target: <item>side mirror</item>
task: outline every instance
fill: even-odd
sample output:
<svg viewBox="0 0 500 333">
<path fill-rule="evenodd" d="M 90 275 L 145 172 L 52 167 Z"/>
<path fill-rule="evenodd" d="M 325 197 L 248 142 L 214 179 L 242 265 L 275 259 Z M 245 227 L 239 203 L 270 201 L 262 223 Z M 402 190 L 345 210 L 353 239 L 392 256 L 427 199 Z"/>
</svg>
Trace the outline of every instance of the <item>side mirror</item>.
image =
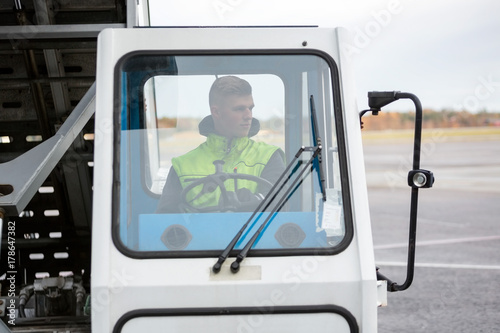
<svg viewBox="0 0 500 333">
<path fill-rule="evenodd" d="M 410 219 L 409 231 L 407 272 L 405 281 L 402 285 L 388 279 L 377 271 L 377 278 L 383 280 L 387 280 L 387 290 L 392 292 L 406 290 L 412 283 L 414 272 L 416 233 L 418 202 L 418 190 L 421 188 L 431 188 L 434 182 L 434 177 L 432 171 L 420 169 L 420 155 L 422 122 L 422 107 L 418 98 L 414 94 L 395 91 L 375 92 L 368 92 L 368 102 L 370 109 L 366 110 L 360 112 L 360 122 L 362 116 L 368 112 L 372 112 L 372 115 L 377 115 L 381 108 L 399 99 L 408 99 L 412 100 L 415 106 L 415 126 L 414 137 L 413 160 L 413 166 L 408 175 L 408 184 L 411 188 Z"/>
</svg>

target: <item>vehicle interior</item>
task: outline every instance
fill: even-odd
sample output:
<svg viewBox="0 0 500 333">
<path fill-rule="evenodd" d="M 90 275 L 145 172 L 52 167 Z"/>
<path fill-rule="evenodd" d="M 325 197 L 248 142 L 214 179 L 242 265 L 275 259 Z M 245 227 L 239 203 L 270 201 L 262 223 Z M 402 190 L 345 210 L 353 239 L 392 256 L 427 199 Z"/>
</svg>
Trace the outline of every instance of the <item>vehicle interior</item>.
<svg viewBox="0 0 500 333">
<path fill-rule="evenodd" d="M 114 92 L 121 103 L 115 107 L 115 144 L 121 143 L 115 157 L 114 172 L 115 176 L 113 220 L 115 245 L 124 253 L 133 257 L 182 256 L 214 256 L 225 247 L 244 225 L 248 227 L 234 248 L 238 249 L 246 244 L 251 236 L 264 224 L 253 247 L 253 253 L 296 253 L 321 250 L 330 251 L 346 243 L 352 228 L 344 204 L 348 194 L 348 187 L 342 181 L 346 169 L 342 162 L 342 142 L 335 133 L 342 130 L 340 113 L 334 110 L 340 103 L 334 91 L 339 87 L 334 61 L 322 54 L 216 54 L 159 54 L 155 52 L 136 52 L 122 58 L 115 70 L 116 86 Z M 276 194 L 266 207 L 255 205 L 240 212 L 229 198 L 231 190 L 227 186 L 238 187 L 242 176 L 220 170 L 211 175 L 196 180 L 193 185 L 209 187 L 221 193 L 221 200 L 215 209 L 188 211 L 176 214 L 160 214 L 156 211 L 171 164 L 171 159 L 191 151 L 207 139 L 199 133 L 198 125 L 209 114 L 208 91 L 215 78 L 226 75 L 237 76 L 250 82 L 255 106 L 252 116 L 260 121 L 260 131 L 250 139 L 278 146 L 284 153 L 289 169 L 283 176 L 283 182 L 276 185 Z M 320 154 L 314 152 L 319 137 L 324 145 Z M 184 191 L 180 195 L 183 200 L 185 195 Z"/>
</svg>

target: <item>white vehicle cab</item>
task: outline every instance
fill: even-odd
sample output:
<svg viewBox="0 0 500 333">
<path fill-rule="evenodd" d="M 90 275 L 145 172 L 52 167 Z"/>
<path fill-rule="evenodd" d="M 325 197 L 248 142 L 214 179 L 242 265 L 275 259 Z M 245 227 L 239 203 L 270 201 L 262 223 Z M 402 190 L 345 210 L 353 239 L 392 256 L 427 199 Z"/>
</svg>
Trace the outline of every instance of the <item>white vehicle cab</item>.
<svg viewBox="0 0 500 333">
<path fill-rule="evenodd" d="M 386 302 L 386 292 L 405 289 L 411 285 L 418 188 L 432 186 L 432 173 L 419 168 L 420 122 L 416 124 L 414 169 L 409 174 L 412 198 L 408 278 L 402 286 L 376 275 L 360 128 L 360 115 L 356 105 L 348 59 L 341 53 L 344 30 L 312 27 L 214 27 L 210 28 L 162 28 L 106 29 L 99 35 L 97 64 L 91 286 L 92 331 L 100 332 L 377 332 L 377 307 Z M 285 170 L 275 182 L 270 183 L 257 176 L 249 177 L 228 161 L 207 167 L 211 172 L 187 178 L 177 196 L 182 208 L 176 212 L 160 212 L 158 207 L 172 164 L 172 160 L 198 147 L 207 138 L 199 132 L 199 125 L 210 112 L 208 101 L 209 90 L 215 78 L 234 75 L 251 83 L 254 104 L 252 114 L 261 127 L 250 140 L 277 146 L 283 153 Z M 370 111 L 376 113 L 382 106 L 400 98 L 411 98 L 419 108 L 418 99 L 410 94 L 394 92 L 370 93 Z M 253 191 L 250 205 L 238 192 L 252 182 L 269 184 L 261 197 Z M 206 193 L 216 193 L 215 205 L 201 205 L 195 200 Z M 187 192 L 198 188 L 195 198 Z"/>
</svg>

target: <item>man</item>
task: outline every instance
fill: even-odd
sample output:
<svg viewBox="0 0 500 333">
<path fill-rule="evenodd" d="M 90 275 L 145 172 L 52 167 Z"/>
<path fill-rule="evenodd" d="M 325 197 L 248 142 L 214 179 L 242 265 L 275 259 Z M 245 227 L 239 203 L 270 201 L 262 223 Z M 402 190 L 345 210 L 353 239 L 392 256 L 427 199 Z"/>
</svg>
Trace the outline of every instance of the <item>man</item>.
<svg viewBox="0 0 500 333">
<path fill-rule="evenodd" d="M 251 137 L 257 134 L 260 129 L 260 124 L 252 115 L 254 104 L 251 85 L 246 81 L 234 76 L 224 76 L 215 80 L 209 92 L 209 103 L 211 114 L 203 119 L 199 125 L 200 134 L 208 139 L 198 147 L 184 155 L 172 159 L 172 165 L 157 209 L 157 213 L 176 213 L 196 211 L 253 210 L 269 189 L 260 182 L 256 182 L 244 179 L 228 179 L 227 174 L 220 182 L 208 181 L 208 176 L 220 171 L 230 174 L 241 174 L 250 175 L 262 178 L 273 184 L 285 168 L 283 151 L 278 147 L 252 140 Z M 200 184 L 191 188 L 181 197 L 182 190 L 199 180 Z"/>
</svg>

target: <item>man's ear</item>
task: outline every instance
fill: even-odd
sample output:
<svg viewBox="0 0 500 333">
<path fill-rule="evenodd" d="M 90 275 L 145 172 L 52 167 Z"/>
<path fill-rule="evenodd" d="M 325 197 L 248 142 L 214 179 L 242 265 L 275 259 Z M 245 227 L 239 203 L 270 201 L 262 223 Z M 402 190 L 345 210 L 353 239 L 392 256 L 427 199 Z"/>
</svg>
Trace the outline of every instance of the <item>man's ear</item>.
<svg viewBox="0 0 500 333">
<path fill-rule="evenodd" d="M 215 105 L 214 105 L 210 107 L 212 117 L 217 118 L 221 117 L 220 116 L 220 112 L 219 108 Z"/>
</svg>

